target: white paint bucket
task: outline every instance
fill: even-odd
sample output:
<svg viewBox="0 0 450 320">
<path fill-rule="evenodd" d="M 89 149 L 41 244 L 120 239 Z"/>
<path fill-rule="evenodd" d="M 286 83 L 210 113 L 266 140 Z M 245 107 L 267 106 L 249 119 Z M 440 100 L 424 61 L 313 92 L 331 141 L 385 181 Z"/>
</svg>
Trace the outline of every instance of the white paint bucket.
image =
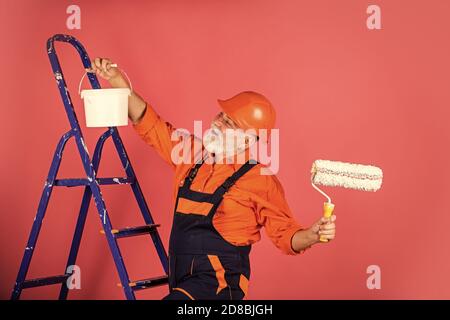
<svg viewBox="0 0 450 320">
<path fill-rule="evenodd" d="M 81 85 L 83 80 L 87 73 L 85 73 L 82 78 L 79 85 L 79 93 L 84 101 L 85 117 L 87 127 L 103 127 L 128 126 L 128 97 L 131 95 L 132 89 L 126 88 L 89 89 L 81 90 Z M 127 77 L 131 88 L 131 83 L 125 72 L 124 72 Z"/>
</svg>

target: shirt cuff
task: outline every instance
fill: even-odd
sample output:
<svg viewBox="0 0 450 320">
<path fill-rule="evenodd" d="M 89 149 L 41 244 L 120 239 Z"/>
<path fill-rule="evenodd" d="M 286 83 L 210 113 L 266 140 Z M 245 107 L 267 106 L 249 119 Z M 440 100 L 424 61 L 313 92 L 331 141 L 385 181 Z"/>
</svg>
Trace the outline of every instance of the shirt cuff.
<svg viewBox="0 0 450 320">
<path fill-rule="evenodd" d="M 133 123 L 133 127 L 138 133 L 142 135 L 144 134 L 153 128 L 157 121 L 158 121 L 159 117 L 156 113 L 151 107 L 148 103 L 146 103 L 146 107 L 144 111 L 144 115 L 139 119 L 137 123 Z"/>
</svg>

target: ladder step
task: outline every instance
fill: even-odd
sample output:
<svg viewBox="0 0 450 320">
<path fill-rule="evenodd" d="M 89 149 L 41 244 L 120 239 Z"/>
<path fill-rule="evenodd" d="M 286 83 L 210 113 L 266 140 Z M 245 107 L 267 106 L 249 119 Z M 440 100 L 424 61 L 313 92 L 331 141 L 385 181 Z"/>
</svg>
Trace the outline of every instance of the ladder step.
<svg viewBox="0 0 450 320">
<path fill-rule="evenodd" d="M 113 229 L 110 231 L 114 234 L 115 238 L 122 238 L 141 235 L 150 233 L 156 231 L 156 228 L 160 226 L 160 224 L 149 224 L 147 225 L 134 227 L 130 227 L 122 229 Z M 99 231 L 103 234 L 105 233 L 104 230 Z"/>
<path fill-rule="evenodd" d="M 22 283 L 21 287 L 22 289 L 36 287 L 40 286 L 51 285 L 65 282 L 72 274 L 63 274 L 65 275 L 50 276 L 48 277 L 38 278 L 26 280 Z"/>
<path fill-rule="evenodd" d="M 163 285 L 168 284 L 168 277 L 169 276 L 166 275 L 162 276 L 139 280 L 132 282 L 128 283 L 133 291 L 141 290 L 150 288 Z M 122 288 L 122 286 L 119 282 L 118 286 Z"/>
<path fill-rule="evenodd" d="M 54 185 L 55 186 L 60 186 L 73 187 L 78 186 L 89 185 L 90 181 L 86 178 L 70 178 L 66 179 L 56 179 Z M 125 184 L 129 184 L 133 183 L 136 179 L 129 177 L 113 177 L 109 178 L 98 178 L 96 179 L 99 185 L 106 185 Z"/>
</svg>

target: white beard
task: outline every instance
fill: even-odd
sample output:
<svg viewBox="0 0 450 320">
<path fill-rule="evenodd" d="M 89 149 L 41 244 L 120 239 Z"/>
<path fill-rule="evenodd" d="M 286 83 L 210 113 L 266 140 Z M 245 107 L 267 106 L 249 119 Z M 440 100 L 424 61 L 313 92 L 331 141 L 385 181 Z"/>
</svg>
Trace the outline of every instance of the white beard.
<svg viewBox="0 0 450 320">
<path fill-rule="evenodd" d="M 205 134 L 203 138 L 203 143 L 205 148 L 208 152 L 216 155 L 221 154 L 224 152 L 224 136 L 220 130 L 215 126 L 211 124 L 211 127 Z"/>
<path fill-rule="evenodd" d="M 236 142 L 233 137 L 229 144 L 226 140 L 227 134 L 222 132 L 218 127 L 212 124 L 210 129 L 206 132 L 203 139 L 203 143 L 205 148 L 208 152 L 213 154 L 216 156 L 225 157 L 223 156 L 230 157 L 243 151 L 246 149 L 245 140 L 243 136 L 239 136 Z"/>
</svg>

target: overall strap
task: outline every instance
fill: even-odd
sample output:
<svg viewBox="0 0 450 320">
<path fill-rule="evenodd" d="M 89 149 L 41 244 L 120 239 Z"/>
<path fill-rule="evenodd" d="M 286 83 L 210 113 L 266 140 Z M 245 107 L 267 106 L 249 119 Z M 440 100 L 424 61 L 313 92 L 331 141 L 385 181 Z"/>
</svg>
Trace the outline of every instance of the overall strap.
<svg viewBox="0 0 450 320">
<path fill-rule="evenodd" d="M 202 165 L 204 163 L 202 159 L 201 161 L 197 163 L 194 167 L 191 168 L 184 181 L 183 188 L 189 189 L 192 183 L 197 174 L 199 169 Z"/>
<path fill-rule="evenodd" d="M 232 175 L 226 179 L 224 183 L 217 188 L 213 195 L 213 201 L 214 205 L 213 209 L 209 212 L 208 216 L 212 217 L 214 215 L 216 210 L 222 199 L 224 194 L 245 174 L 255 166 L 259 163 L 255 160 L 249 160 L 244 164 Z"/>
</svg>

